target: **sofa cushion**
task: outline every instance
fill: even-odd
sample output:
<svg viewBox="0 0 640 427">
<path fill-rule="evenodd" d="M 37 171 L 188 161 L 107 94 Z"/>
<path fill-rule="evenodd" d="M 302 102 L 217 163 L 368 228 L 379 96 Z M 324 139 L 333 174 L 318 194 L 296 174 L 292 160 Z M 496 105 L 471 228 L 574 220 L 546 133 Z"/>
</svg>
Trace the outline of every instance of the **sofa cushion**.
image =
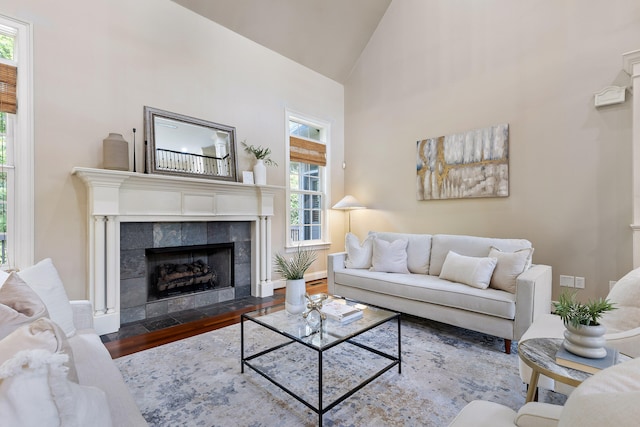
<svg viewBox="0 0 640 427">
<path fill-rule="evenodd" d="M 640 267 L 631 271 L 621 278 L 616 283 L 609 293 L 607 299 L 614 304 L 615 310 L 603 313 L 600 323 L 607 328 L 607 333 L 616 333 L 640 327 Z"/>
<path fill-rule="evenodd" d="M 495 289 L 478 289 L 459 283 L 447 281 L 431 275 L 384 273 L 353 269 L 346 269 L 335 272 L 335 280 L 342 285 L 405 298 L 456 308 L 507 319 L 515 319 L 515 295 Z M 427 312 L 424 317 L 429 317 Z"/>
<path fill-rule="evenodd" d="M 112 425 L 110 413 L 105 394 L 102 390 L 92 387 L 81 386 L 68 380 L 64 364 L 67 359 L 66 355 L 39 349 L 37 350 L 22 350 L 0 366 L 0 411 L 3 425 L 22 426 L 48 426 L 53 425 L 72 426 L 86 426 L 107 427 Z"/>
<path fill-rule="evenodd" d="M 521 249 L 532 248 L 531 242 L 524 239 L 509 239 L 491 238 L 460 235 L 453 235 L 437 234 L 432 236 L 431 256 L 429 270 L 429 275 L 439 276 L 444 262 L 449 251 L 451 250 L 461 255 L 480 257 L 486 257 L 492 246 L 497 248 L 504 252 L 514 252 Z"/>
<path fill-rule="evenodd" d="M 406 249 L 408 241 L 404 239 L 401 239 L 390 242 L 381 239 L 373 238 L 372 264 L 371 271 L 394 273 L 409 273 L 407 266 L 407 254 Z"/>
<path fill-rule="evenodd" d="M 49 316 L 45 305 L 36 292 L 29 287 L 19 276 L 12 272 L 7 278 L 0 289 L 0 339 L 2 339 L 10 334 L 15 330 L 40 318 Z"/>
<path fill-rule="evenodd" d="M 46 306 L 49 313 L 49 317 L 61 327 L 70 338 L 75 332 L 75 327 L 73 321 L 73 314 L 72 309 L 61 279 L 51 259 L 47 258 L 30 267 L 24 269 L 17 274 L 39 295 Z"/>
<path fill-rule="evenodd" d="M 486 257 L 470 257 L 457 254 L 453 251 L 449 251 L 444 263 L 439 278 L 464 284 L 481 289 L 485 289 L 488 287 L 496 265 L 497 259 Z"/>
<path fill-rule="evenodd" d="M 516 279 L 521 274 L 531 265 L 531 260 L 533 252 L 533 248 L 523 249 L 513 252 L 504 252 L 497 248 L 492 247 L 489 252 L 488 256 L 497 259 L 497 264 L 490 282 L 491 287 L 513 293 L 516 293 Z"/>
<path fill-rule="evenodd" d="M 345 247 L 346 251 L 345 268 L 363 268 L 367 269 L 371 267 L 372 263 L 373 237 L 369 236 L 361 243 L 357 236 L 351 233 L 347 233 L 345 237 Z"/>
<path fill-rule="evenodd" d="M 431 255 L 431 235 L 425 234 L 395 233 L 391 232 L 378 232 L 370 231 L 368 235 L 391 242 L 400 239 L 408 240 L 407 249 L 407 265 L 408 269 L 411 273 L 422 274 L 428 274 L 429 268 L 429 263 Z"/>
</svg>

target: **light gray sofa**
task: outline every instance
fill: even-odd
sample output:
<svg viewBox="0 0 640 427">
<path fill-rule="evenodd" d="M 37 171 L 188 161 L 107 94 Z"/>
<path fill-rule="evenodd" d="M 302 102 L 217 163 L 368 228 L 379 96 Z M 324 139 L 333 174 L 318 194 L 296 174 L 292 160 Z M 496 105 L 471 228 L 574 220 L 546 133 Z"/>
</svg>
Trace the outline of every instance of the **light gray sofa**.
<svg viewBox="0 0 640 427">
<path fill-rule="evenodd" d="M 409 271 L 405 273 L 395 273 L 376 271 L 366 268 L 347 268 L 344 264 L 350 265 L 347 251 L 328 255 L 328 291 L 332 294 L 401 312 L 504 338 L 505 342 L 505 352 L 510 353 L 511 340 L 517 341 L 538 316 L 550 312 L 551 300 L 552 268 L 546 265 L 526 265 L 523 272 L 515 278 L 514 293 L 491 287 L 482 289 L 440 278 L 449 251 L 468 257 L 487 257 L 492 248 L 508 254 L 532 247 L 528 240 L 491 238 L 457 235 L 435 234 L 437 235 L 369 232 L 370 238 L 390 242 L 406 240 L 407 266 Z"/>
</svg>

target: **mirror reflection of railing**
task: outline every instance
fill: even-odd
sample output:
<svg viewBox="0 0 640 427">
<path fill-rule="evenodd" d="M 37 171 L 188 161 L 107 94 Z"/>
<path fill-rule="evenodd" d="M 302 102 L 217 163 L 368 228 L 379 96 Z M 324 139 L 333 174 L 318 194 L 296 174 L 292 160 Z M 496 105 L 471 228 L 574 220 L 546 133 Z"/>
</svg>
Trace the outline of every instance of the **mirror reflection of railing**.
<svg viewBox="0 0 640 427">
<path fill-rule="evenodd" d="M 156 151 L 156 168 L 160 170 L 219 176 L 228 176 L 230 168 L 229 159 L 229 154 L 222 158 L 193 154 L 157 148 Z"/>
<path fill-rule="evenodd" d="M 235 127 L 233 127 L 145 106 L 144 110 L 146 151 L 145 172 L 233 181 L 237 181 L 236 164 Z"/>
</svg>

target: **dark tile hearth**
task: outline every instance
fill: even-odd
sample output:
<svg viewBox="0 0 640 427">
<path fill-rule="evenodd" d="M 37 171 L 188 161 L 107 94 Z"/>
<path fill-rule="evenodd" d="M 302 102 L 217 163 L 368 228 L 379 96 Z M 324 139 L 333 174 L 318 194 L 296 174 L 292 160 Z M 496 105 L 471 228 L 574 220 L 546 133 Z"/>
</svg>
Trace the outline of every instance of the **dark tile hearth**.
<svg viewBox="0 0 640 427">
<path fill-rule="evenodd" d="M 136 336 L 178 325 L 188 323 L 205 318 L 210 317 L 245 308 L 252 309 L 255 305 L 272 301 L 274 297 L 259 298 L 251 296 L 248 296 L 232 300 L 187 310 L 179 311 L 147 319 L 124 324 L 121 326 L 119 331 L 101 336 L 102 343 L 105 343 L 119 340 L 125 338 Z"/>
</svg>

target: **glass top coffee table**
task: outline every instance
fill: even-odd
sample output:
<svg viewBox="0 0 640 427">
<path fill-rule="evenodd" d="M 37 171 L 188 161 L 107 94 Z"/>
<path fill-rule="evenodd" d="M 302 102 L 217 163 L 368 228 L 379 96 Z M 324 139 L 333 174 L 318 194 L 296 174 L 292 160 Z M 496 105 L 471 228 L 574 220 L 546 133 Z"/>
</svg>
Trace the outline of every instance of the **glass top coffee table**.
<svg viewBox="0 0 640 427">
<path fill-rule="evenodd" d="M 346 304 L 353 305 L 362 310 L 363 314 L 361 318 L 345 324 L 329 319 L 323 321 L 321 330 L 309 326 L 301 314 L 288 314 L 283 304 L 242 314 L 241 319 L 241 372 L 244 373 L 245 366 L 249 367 L 319 415 L 319 423 L 321 427 L 324 414 L 384 373 L 396 366 L 401 374 L 401 327 L 400 314 L 368 305 L 346 300 Z M 336 377 L 345 379 L 353 374 L 350 370 L 359 368 L 358 363 L 352 363 L 361 358 L 339 357 L 352 349 L 346 348 L 337 350 L 341 346 L 352 346 L 354 351 L 364 352 L 379 360 L 372 372 L 367 372 L 354 384 L 336 394 L 330 395 L 331 401 L 323 403 L 323 393 L 328 389 L 335 389 L 336 385 L 328 381 L 323 385 L 323 377 L 329 377 L 335 381 Z M 388 341 L 388 336 L 376 337 L 376 328 L 395 319 L 397 323 L 397 345 L 394 341 L 393 352 L 387 349 L 381 350 L 376 338 Z M 293 377 L 299 381 L 302 374 L 311 370 L 318 370 L 313 374 L 307 389 L 317 393 L 317 402 L 313 403 L 310 398 L 293 387 Z M 275 333 L 279 339 L 266 339 L 258 349 L 247 348 L 247 341 L 254 335 L 265 333 L 264 328 Z M 298 359 L 296 355 L 304 353 L 312 352 L 312 357 Z M 252 322 L 260 326 L 249 329 L 245 322 Z M 346 366 L 345 374 L 336 373 Z M 284 371 L 288 371 L 288 375 L 278 375 Z M 268 358 L 267 362 L 260 361 Z M 340 297 L 329 297 L 335 299 Z"/>
</svg>

